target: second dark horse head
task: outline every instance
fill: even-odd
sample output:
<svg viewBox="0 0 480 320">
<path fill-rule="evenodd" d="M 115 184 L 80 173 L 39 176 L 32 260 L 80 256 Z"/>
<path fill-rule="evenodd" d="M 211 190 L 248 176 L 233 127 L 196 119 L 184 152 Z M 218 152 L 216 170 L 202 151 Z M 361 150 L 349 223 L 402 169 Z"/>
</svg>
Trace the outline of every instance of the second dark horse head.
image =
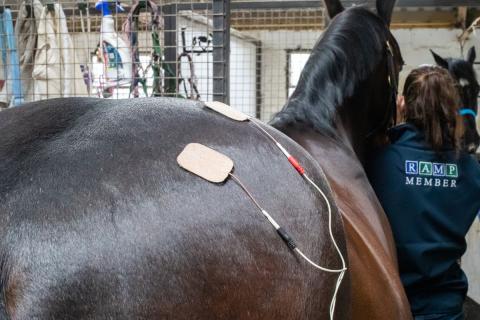
<svg viewBox="0 0 480 320">
<path fill-rule="evenodd" d="M 474 63 L 476 56 L 475 47 L 472 47 L 468 52 L 466 60 L 453 58 L 443 58 L 431 50 L 432 53 L 437 64 L 442 67 L 449 70 L 449 71 L 457 82 L 463 105 L 459 108 L 459 113 L 464 117 L 465 131 L 464 143 L 466 151 L 473 153 L 477 150 L 480 144 L 480 137 L 477 128 L 476 121 L 476 117 L 478 114 L 478 98 L 480 90 L 480 86 L 477 79 L 474 68 Z"/>
</svg>

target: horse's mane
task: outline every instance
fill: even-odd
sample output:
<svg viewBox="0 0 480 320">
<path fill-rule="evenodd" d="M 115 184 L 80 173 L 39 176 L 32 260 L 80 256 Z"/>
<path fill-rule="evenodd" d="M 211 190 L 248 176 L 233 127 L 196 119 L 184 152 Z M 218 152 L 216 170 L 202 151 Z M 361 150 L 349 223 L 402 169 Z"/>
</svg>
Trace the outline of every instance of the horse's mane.
<svg viewBox="0 0 480 320">
<path fill-rule="evenodd" d="M 346 99 L 352 97 L 361 83 L 369 77 L 385 56 L 386 42 L 389 38 L 389 31 L 383 20 L 365 8 L 361 7 L 355 7 L 346 10 L 333 19 L 329 27 L 317 43 L 301 75 L 297 88 L 282 110 L 272 120 L 270 124 L 277 128 L 297 122 L 301 122 L 310 126 L 318 131 L 333 134 L 335 131 L 333 126 L 337 108 L 343 105 Z"/>
</svg>

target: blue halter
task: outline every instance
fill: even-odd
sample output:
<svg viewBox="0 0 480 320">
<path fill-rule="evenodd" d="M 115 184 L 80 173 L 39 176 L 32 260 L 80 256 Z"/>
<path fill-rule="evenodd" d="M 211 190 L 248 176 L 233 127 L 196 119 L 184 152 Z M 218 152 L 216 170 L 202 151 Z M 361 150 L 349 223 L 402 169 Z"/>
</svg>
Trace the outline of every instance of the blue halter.
<svg viewBox="0 0 480 320">
<path fill-rule="evenodd" d="M 477 117 L 477 113 L 471 109 L 467 108 L 463 108 L 459 110 L 459 114 L 462 116 L 470 115 L 474 117 L 475 118 Z"/>
</svg>

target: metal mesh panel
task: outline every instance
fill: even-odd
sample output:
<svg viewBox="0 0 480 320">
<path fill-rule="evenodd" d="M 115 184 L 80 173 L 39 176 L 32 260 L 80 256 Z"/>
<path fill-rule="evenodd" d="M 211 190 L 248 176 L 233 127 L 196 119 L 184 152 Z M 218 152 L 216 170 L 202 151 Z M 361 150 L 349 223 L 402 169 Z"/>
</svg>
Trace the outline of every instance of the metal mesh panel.
<svg viewBox="0 0 480 320">
<path fill-rule="evenodd" d="M 158 17 L 146 1 L 121 1 L 124 12 L 117 11 L 114 5 L 110 5 L 111 16 L 102 17 L 102 10 L 95 10 L 96 1 L 51 0 L 32 0 L 18 1 L 2 0 L 2 8 L 10 7 L 12 17 L 11 30 L 1 29 L 2 58 L 0 100 L 4 107 L 19 103 L 59 97 L 84 96 L 118 99 L 151 96 L 177 96 L 193 99 L 223 101 L 250 115 L 267 120 L 282 107 L 294 85 L 301 65 L 297 63 L 313 46 L 324 24 L 323 11 L 319 7 L 302 7 L 302 1 L 289 1 L 289 7 L 285 8 L 282 2 L 270 2 L 268 7 L 257 7 L 255 2 L 247 3 L 245 8 L 238 6 L 230 12 L 229 1 L 150 1 L 158 6 Z M 8 34 L 13 36 L 15 47 L 8 46 Z M 3 19 L 2 26 L 9 23 Z"/>
<path fill-rule="evenodd" d="M 325 24 L 324 12 L 320 5 L 320 1 L 312 6 L 306 6 L 305 2 L 299 1 L 284 2 L 270 3 L 269 7 L 257 7 L 253 5 L 243 9 L 236 9 L 232 3 L 231 21 L 232 27 L 250 40 L 256 47 L 255 64 L 256 97 L 255 108 L 257 117 L 268 122 L 283 106 L 294 89 L 304 65 Z M 235 52 L 232 47 L 231 59 L 232 63 L 239 58 L 240 52 Z M 235 101 L 235 84 L 232 79 L 231 101 Z M 244 109 L 243 100 L 234 105 Z"/>
<path fill-rule="evenodd" d="M 123 11 L 112 3 L 96 7 L 97 1 L 65 0 L 32 0 L 18 1 L 2 0 L 0 10 L 0 49 L 2 53 L 0 73 L 0 102 L 5 107 L 31 101 L 61 97 L 84 96 L 116 99 L 152 96 L 174 96 L 192 99 L 228 101 L 228 42 L 223 41 L 228 33 L 227 7 L 220 1 L 121 1 Z"/>
<path fill-rule="evenodd" d="M 117 99 L 151 96 L 176 96 L 193 99 L 223 101 L 248 114 L 267 121 L 280 110 L 296 86 L 300 71 L 316 41 L 327 23 L 321 1 L 307 1 L 183 0 L 120 1 L 126 12 L 117 12 L 113 6 L 110 20 L 102 18 L 102 12 L 95 9 L 96 0 L 0 0 L 1 8 L 11 8 L 11 23 L 4 9 L 0 15 L 0 52 L 0 104 L 4 107 L 18 103 L 58 97 L 85 96 Z M 456 20 L 453 10 L 414 10 L 399 8 L 393 20 L 393 28 L 419 26 L 426 27 L 453 26 Z M 135 5 L 140 3 L 152 3 L 158 6 L 158 17 L 148 6 L 142 5 L 128 18 Z M 356 1 L 343 1 L 347 7 Z M 130 21 L 130 32 L 123 27 Z M 31 9 L 22 8 L 22 3 Z M 375 1 L 367 1 L 371 6 Z"/>
</svg>

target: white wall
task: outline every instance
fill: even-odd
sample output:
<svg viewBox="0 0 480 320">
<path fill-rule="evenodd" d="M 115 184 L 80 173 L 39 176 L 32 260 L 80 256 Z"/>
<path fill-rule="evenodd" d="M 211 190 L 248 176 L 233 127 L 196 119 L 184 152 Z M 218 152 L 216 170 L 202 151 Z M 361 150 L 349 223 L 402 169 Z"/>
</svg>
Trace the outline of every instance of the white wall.
<svg viewBox="0 0 480 320">
<path fill-rule="evenodd" d="M 251 31 L 245 33 L 261 41 L 263 50 L 262 77 L 262 90 L 263 94 L 262 113 L 262 120 L 268 121 L 285 103 L 287 98 L 286 84 L 287 50 L 304 49 L 312 49 L 322 33 L 315 31 Z M 435 63 L 428 49 L 433 49 L 439 54 L 446 57 L 461 57 L 461 50 L 457 38 L 461 31 L 452 29 L 398 29 L 393 31 L 401 48 L 406 64 L 401 76 L 401 84 L 409 71 L 420 64 Z M 474 41 L 470 41 L 464 48 L 469 48 L 473 45 Z M 478 43 L 478 52 L 480 56 L 480 43 Z"/>
<path fill-rule="evenodd" d="M 230 78 L 230 104 L 239 110 L 251 116 L 255 116 L 256 110 L 256 102 L 255 79 L 256 81 L 255 62 L 256 48 L 255 44 L 239 35 L 235 32 L 231 32 Z M 202 101 L 211 101 L 213 97 L 213 53 L 207 53 L 209 54 L 193 55 L 196 76 L 198 81 L 198 88 L 200 92 Z M 212 27 L 204 22 L 187 19 L 178 19 L 178 28 L 186 26 L 186 38 L 187 48 L 190 48 L 193 37 L 207 34 L 212 31 Z M 189 75 L 189 68 L 187 63 L 181 63 L 182 71 L 185 75 Z M 181 34 L 179 31 L 178 36 L 178 45 L 181 46 Z M 181 52 L 181 47 L 178 51 Z"/>
<path fill-rule="evenodd" d="M 401 76 L 403 84 L 405 78 L 412 69 L 422 64 L 429 63 L 434 64 L 433 58 L 430 52 L 430 48 L 443 57 L 450 57 L 461 58 L 462 54 L 461 47 L 457 37 L 462 33 L 457 29 L 396 29 L 393 33 L 399 44 L 406 64 Z M 477 49 L 480 49 L 480 43 L 474 39 L 470 39 L 464 47 L 465 54 L 473 45 L 477 45 Z"/>
<path fill-rule="evenodd" d="M 256 116 L 256 45 L 250 42 L 235 37 L 231 37 L 230 72 L 230 105 L 251 116 Z"/>
<path fill-rule="evenodd" d="M 272 116 L 282 108 L 287 99 L 287 54 L 286 50 L 305 49 L 311 49 L 314 45 L 321 33 L 314 31 L 252 31 L 244 33 L 261 41 L 262 47 L 262 79 L 261 84 L 262 98 L 261 119 L 265 121 L 270 120 Z"/>
</svg>

